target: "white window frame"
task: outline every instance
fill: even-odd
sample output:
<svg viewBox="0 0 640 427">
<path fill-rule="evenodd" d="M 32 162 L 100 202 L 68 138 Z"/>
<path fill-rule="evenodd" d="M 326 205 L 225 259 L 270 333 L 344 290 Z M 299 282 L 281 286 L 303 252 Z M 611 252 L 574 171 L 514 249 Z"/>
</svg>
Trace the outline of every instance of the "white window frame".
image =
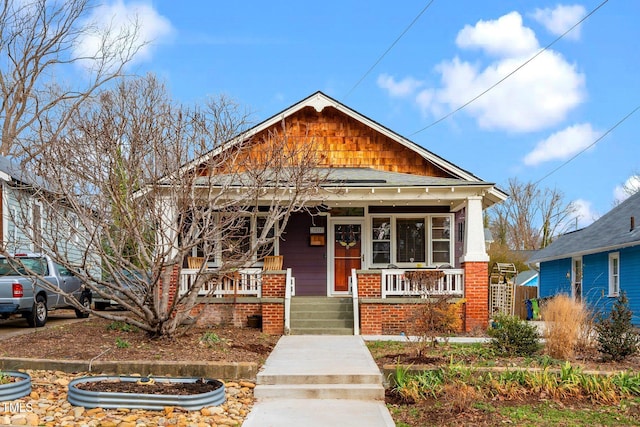
<svg viewBox="0 0 640 427">
<path fill-rule="evenodd" d="M 38 201 L 33 201 L 31 205 L 30 214 L 30 223 L 29 227 L 31 228 L 31 244 L 33 252 L 41 252 L 44 244 L 44 235 L 43 231 L 44 227 L 44 212 L 42 203 Z M 36 230 L 36 225 L 34 221 L 36 206 L 39 213 L 39 224 L 37 224 L 38 228 Z M 40 246 L 39 248 L 37 244 L 39 242 Z"/>
<path fill-rule="evenodd" d="M 613 252 L 608 254 L 608 297 L 618 297 L 620 293 L 620 259 L 619 252 Z"/>
<path fill-rule="evenodd" d="M 5 243 L 10 252 L 17 252 L 19 247 L 18 236 L 18 228 L 16 223 L 17 219 L 17 208 L 12 206 L 13 207 L 9 207 L 9 216 L 7 219 L 7 224 L 6 231 L 7 229 L 7 234 L 5 238 Z"/>
<path fill-rule="evenodd" d="M 401 214 L 385 213 L 369 214 L 366 223 L 366 240 L 365 258 L 368 262 L 370 267 L 375 268 L 387 268 L 388 264 L 373 263 L 373 241 L 371 233 L 373 218 L 390 218 L 391 235 L 390 237 L 391 245 L 390 264 L 394 265 L 400 268 L 410 268 L 433 267 L 445 264 L 454 265 L 455 249 L 455 236 L 451 233 L 455 233 L 455 215 L 452 213 L 432 213 L 428 214 L 420 213 L 405 213 Z M 425 262 L 397 262 L 397 246 L 396 219 L 423 218 L 425 223 Z M 443 262 L 434 263 L 433 259 L 432 244 L 433 240 L 432 231 L 432 219 L 444 217 L 449 218 L 449 261 L 445 263 Z"/>
<path fill-rule="evenodd" d="M 208 268 L 215 268 L 219 267 L 223 264 L 222 253 L 222 230 L 218 230 L 216 238 L 216 250 L 215 248 L 213 259 L 208 261 Z M 255 245 L 258 237 L 257 234 L 257 223 L 258 217 L 266 217 L 270 214 L 266 213 L 259 213 L 255 215 L 248 214 L 243 216 L 250 218 L 251 246 Z M 279 255 L 279 239 L 275 239 L 273 243 L 274 247 L 274 255 Z M 274 234 L 278 236 L 280 223 L 278 221 L 274 225 Z M 257 252 L 250 261 L 253 264 L 258 263 Z M 219 218 L 219 214 L 216 212 L 215 221 L 218 222 Z M 197 249 L 194 246 L 193 251 L 195 257 Z"/>
</svg>

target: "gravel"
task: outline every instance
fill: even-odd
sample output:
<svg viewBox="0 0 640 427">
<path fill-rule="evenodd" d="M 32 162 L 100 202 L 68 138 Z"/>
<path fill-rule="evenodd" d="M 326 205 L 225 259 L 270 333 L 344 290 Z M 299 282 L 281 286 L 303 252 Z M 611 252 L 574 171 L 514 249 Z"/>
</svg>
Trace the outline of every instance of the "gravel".
<svg viewBox="0 0 640 427">
<path fill-rule="evenodd" d="M 167 407 L 162 411 L 151 411 L 135 409 L 104 409 L 100 408 L 88 409 L 71 405 L 67 400 L 67 386 L 73 378 L 89 375 L 85 373 L 71 374 L 58 371 L 28 371 L 32 378 L 32 391 L 30 395 L 20 399 L 8 402 L 0 402 L 0 425 L 18 425 L 55 427 L 60 426 L 140 427 L 151 426 L 178 426 L 182 427 L 227 426 L 240 426 L 248 414 L 254 402 L 253 391 L 255 384 L 247 381 L 225 382 L 226 402 L 219 406 L 204 408 L 199 411 L 186 411 L 178 407 Z"/>
</svg>

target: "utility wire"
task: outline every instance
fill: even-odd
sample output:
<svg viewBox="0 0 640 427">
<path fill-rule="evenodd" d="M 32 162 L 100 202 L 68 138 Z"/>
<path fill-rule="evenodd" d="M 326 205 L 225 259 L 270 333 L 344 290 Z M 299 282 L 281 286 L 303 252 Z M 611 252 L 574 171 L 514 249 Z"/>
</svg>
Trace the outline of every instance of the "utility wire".
<svg viewBox="0 0 640 427">
<path fill-rule="evenodd" d="M 428 3 L 412 21 L 396 39 L 378 59 L 364 74 L 349 91 L 345 96 L 344 99 L 345 101 L 349 96 L 370 73 L 382 60 L 387 54 L 399 41 L 418 20 L 422 15 L 432 4 L 436 0 L 432 0 L 428 2 Z"/>
<path fill-rule="evenodd" d="M 608 2 L 608 0 L 604 0 L 596 7 L 579 21 L 551 42 L 541 49 L 535 54 L 508 74 L 467 102 L 463 104 L 454 110 L 436 120 L 428 125 L 409 135 L 409 136 L 413 136 L 421 132 L 430 128 L 452 116 L 489 92 L 521 69 L 527 65 L 544 52 L 549 49 L 561 39 L 575 28 L 581 24 Z"/>
<path fill-rule="evenodd" d="M 604 133 L 593 142 L 557 167 L 548 173 L 538 180 L 533 184 L 534 186 L 550 176 L 585 152 L 589 149 L 594 146 L 605 137 L 640 109 L 640 105 L 639 105 L 611 127 Z"/>
</svg>

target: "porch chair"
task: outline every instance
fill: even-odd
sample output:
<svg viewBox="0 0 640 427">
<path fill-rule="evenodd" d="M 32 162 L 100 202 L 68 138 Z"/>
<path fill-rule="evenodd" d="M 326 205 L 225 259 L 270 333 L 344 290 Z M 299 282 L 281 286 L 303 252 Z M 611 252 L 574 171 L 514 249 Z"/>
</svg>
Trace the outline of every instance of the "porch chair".
<svg viewBox="0 0 640 427">
<path fill-rule="evenodd" d="M 202 265 L 204 263 L 205 259 L 204 257 L 187 257 L 188 268 L 191 269 L 199 269 Z"/>
<path fill-rule="evenodd" d="M 283 256 L 266 256 L 264 259 L 263 270 L 282 270 L 283 260 Z"/>
</svg>

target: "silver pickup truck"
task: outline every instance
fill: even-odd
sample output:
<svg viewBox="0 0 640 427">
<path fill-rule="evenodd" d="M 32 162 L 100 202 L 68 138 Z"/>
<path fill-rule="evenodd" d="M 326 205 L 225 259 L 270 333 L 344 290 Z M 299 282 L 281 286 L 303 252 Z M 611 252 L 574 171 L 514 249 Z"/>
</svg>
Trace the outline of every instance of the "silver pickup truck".
<svg viewBox="0 0 640 427">
<path fill-rule="evenodd" d="M 60 292 L 74 296 L 85 309 L 75 308 L 77 318 L 88 317 L 91 304 L 91 291 L 85 288 L 81 281 L 67 269 L 53 262 L 48 256 L 30 253 L 16 254 L 12 258 L 0 257 L 0 318 L 8 318 L 12 315 L 20 315 L 25 318 L 31 327 L 43 327 L 48 319 L 48 311 L 54 309 L 72 307 Z M 49 285 L 45 286 L 42 281 L 43 277 Z M 53 288 L 59 291 L 54 293 Z"/>
</svg>

